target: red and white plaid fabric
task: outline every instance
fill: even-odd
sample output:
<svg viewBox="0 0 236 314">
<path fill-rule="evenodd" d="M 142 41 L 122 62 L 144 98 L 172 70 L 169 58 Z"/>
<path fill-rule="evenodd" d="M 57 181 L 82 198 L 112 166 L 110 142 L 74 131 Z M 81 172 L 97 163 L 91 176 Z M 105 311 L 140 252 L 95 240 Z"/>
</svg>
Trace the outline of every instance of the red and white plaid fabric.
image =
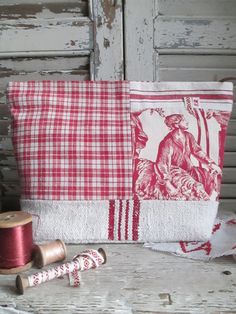
<svg viewBox="0 0 236 314">
<path fill-rule="evenodd" d="M 46 81 L 40 82 L 31 81 L 27 82 L 11 82 L 8 89 L 8 99 L 11 105 L 11 110 L 13 117 L 13 142 L 22 184 L 22 198 L 30 199 L 69 200 L 127 199 L 132 198 L 132 155 L 130 121 L 129 82 L 110 82 Z"/>
</svg>

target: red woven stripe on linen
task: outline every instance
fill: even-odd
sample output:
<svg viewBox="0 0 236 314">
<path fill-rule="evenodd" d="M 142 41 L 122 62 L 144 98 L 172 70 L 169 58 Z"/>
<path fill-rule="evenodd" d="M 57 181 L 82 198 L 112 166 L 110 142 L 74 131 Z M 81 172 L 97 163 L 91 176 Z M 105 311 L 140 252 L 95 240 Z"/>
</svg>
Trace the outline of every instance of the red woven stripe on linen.
<svg viewBox="0 0 236 314">
<path fill-rule="evenodd" d="M 124 81 L 118 82 L 83 82 L 47 81 L 39 82 L 32 81 L 28 82 L 11 82 L 8 89 L 8 97 L 13 118 L 13 142 L 22 184 L 22 197 L 29 199 L 78 200 L 127 199 L 132 198 L 132 158 L 129 99 L 129 83 Z"/>
</svg>

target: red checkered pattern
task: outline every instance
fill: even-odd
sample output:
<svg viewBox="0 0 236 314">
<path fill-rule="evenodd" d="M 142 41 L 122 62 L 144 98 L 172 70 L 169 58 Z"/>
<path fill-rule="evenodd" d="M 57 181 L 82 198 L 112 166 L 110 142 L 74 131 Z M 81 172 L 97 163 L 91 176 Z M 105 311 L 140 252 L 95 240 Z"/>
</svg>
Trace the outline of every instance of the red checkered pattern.
<svg viewBox="0 0 236 314">
<path fill-rule="evenodd" d="M 70 200 L 127 199 L 132 197 L 132 158 L 129 99 L 129 82 L 109 82 L 47 81 L 39 82 L 31 81 L 29 82 L 10 82 L 8 89 L 8 97 L 13 118 L 13 142 L 22 184 L 22 197 L 29 199 Z"/>
</svg>

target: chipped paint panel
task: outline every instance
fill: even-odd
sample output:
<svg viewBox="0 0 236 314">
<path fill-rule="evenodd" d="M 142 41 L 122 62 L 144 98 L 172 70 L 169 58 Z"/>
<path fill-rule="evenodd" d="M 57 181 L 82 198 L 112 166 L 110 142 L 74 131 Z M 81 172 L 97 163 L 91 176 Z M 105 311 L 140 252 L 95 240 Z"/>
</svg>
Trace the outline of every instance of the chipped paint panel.
<svg viewBox="0 0 236 314">
<path fill-rule="evenodd" d="M 199 18 L 195 17 L 191 18 L 181 17 L 166 17 L 158 16 L 155 20 L 154 24 L 155 48 L 160 50 L 161 49 L 179 49 L 183 48 L 188 49 L 236 49 L 236 19 L 220 18 Z"/>
<path fill-rule="evenodd" d="M 60 18 L 55 15 L 55 19 L 30 19 L 10 20 L 1 22 L 0 29 L 0 52 L 6 52 L 10 55 L 12 53 L 29 51 L 33 52 L 40 51 L 67 51 L 74 50 L 78 51 L 83 50 L 89 50 L 93 48 L 93 34 L 92 23 L 89 18 L 84 17 L 78 18 Z"/>
<path fill-rule="evenodd" d="M 106 26 L 110 29 L 112 29 L 113 25 L 116 15 L 116 11 L 121 5 L 121 3 L 118 4 L 116 0 L 116 2 L 113 1 L 112 3 L 110 0 L 101 0 L 101 7 L 103 11 L 103 15 L 105 16 L 106 20 Z"/>
<path fill-rule="evenodd" d="M 213 16 L 227 16 L 236 17 L 236 11 L 235 0 L 177 0 L 158 0 L 158 12 L 160 15 L 177 16 L 208 16 L 206 17 Z"/>
<path fill-rule="evenodd" d="M 178 68 L 180 69 L 184 68 L 192 70 L 193 69 L 203 69 L 216 71 L 222 69 L 226 71 L 235 70 L 235 77 L 236 75 L 236 57 L 233 55 L 201 55 L 196 53 L 190 56 L 188 55 L 180 55 L 168 54 L 159 56 L 159 64 L 160 68 L 164 67 L 165 68 L 169 67 L 172 68 Z"/>
<path fill-rule="evenodd" d="M 124 78 L 123 51 L 123 21 L 122 0 L 112 1 L 114 0 L 94 0 L 92 3 L 93 16 L 94 22 L 94 40 L 95 44 L 94 48 L 94 52 L 92 55 L 93 59 L 91 60 L 93 71 L 93 76 L 95 80 L 118 80 Z"/>
<path fill-rule="evenodd" d="M 75 57 L 62 57 L 28 58 L 24 58 L 4 59 L 0 60 L 0 119 L 10 118 L 9 111 L 6 105 L 6 99 L 5 94 L 7 83 L 10 81 L 42 80 L 44 79 L 59 80 L 90 80 L 90 60 L 89 56 L 77 56 Z"/>
<path fill-rule="evenodd" d="M 156 80 L 155 71 L 155 52 L 153 48 L 153 19 L 156 15 L 155 8 L 155 0 L 129 0 L 125 2 L 125 55 L 126 59 L 125 66 L 125 75 L 126 79 L 131 80 Z"/>
<path fill-rule="evenodd" d="M 32 19 L 37 19 L 41 18 L 46 19 L 51 19 L 55 18 L 55 14 L 58 18 L 58 16 L 70 18 L 73 17 L 88 16 L 88 1 L 78 0 L 79 1 L 71 0 L 65 1 L 40 1 L 40 3 L 33 3 L 33 1 L 28 2 L 28 3 L 20 1 L 0 1 L 0 17 L 1 21 L 7 20 Z"/>
</svg>

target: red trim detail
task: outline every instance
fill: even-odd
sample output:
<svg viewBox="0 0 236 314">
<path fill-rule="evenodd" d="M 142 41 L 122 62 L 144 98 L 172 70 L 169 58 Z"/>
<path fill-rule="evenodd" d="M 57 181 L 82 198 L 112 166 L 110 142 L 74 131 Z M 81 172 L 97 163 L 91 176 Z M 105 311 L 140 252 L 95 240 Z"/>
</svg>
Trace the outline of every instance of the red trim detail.
<svg viewBox="0 0 236 314">
<path fill-rule="evenodd" d="M 210 155 L 210 147 L 209 136 L 209 132 L 208 125 L 206 119 L 205 114 L 203 110 L 204 109 L 200 109 L 200 112 L 202 116 L 204 124 L 206 135 L 206 152 L 209 157 Z"/>
<path fill-rule="evenodd" d="M 214 89 L 187 89 L 179 90 L 181 89 L 171 90 L 157 90 L 159 91 L 151 90 L 153 91 L 149 90 L 139 89 L 132 88 L 131 90 L 130 88 L 131 95 L 134 92 L 156 92 L 161 93 L 166 92 L 164 93 L 175 92 L 175 93 L 182 92 L 198 92 L 196 91 L 204 92 L 208 92 L 212 91 L 217 92 L 220 94 L 222 92 L 227 92 L 231 94 L 232 94 L 232 90 Z"/>
<path fill-rule="evenodd" d="M 118 227 L 118 239 L 120 242 L 121 238 L 121 230 L 122 214 L 123 206 L 123 202 L 121 199 L 119 202 L 119 212 Z"/>
<path fill-rule="evenodd" d="M 198 133 L 198 137 L 197 142 L 199 146 L 201 142 L 201 127 L 199 115 L 197 109 L 193 109 L 195 113 L 197 122 Z"/>
<path fill-rule="evenodd" d="M 114 224 L 115 208 L 115 200 L 110 200 L 109 203 L 109 211 L 108 228 L 108 239 L 110 240 L 114 240 Z"/>
<path fill-rule="evenodd" d="M 126 205 L 125 220 L 125 240 L 128 240 L 128 226 L 129 220 L 128 222 L 129 218 L 129 208 L 130 210 L 129 204 L 129 200 L 126 200 Z"/>
<path fill-rule="evenodd" d="M 140 207 L 140 202 L 138 198 L 135 198 L 133 204 L 133 221 L 132 236 L 132 240 L 136 241 L 138 240 L 139 232 L 139 223 Z"/>
<path fill-rule="evenodd" d="M 199 241 L 199 246 L 198 246 L 194 248 L 189 250 L 187 248 L 189 243 L 191 245 L 193 243 L 195 244 L 193 245 L 198 245 L 198 242 L 194 242 L 180 241 L 179 243 L 181 248 L 183 252 L 184 253 L 188 253 L 197 251 L 201 251 L 201 250 L 205 251 L 205 254 L 208 255 L 209 255 L 212 249 L 210 240 L 202 244 Z"/>
<path fill-rule="evenodd" d="M 159 100 L 168 100 L 177 99 L 182 100 L 184 96 L 185 97 L 190 97 L 188 96 L 194 97 L 198 97 L 201 99 L 221 100 L 233 100 L 233 96 L 229 95 L 221 94 L 223 95 L 211 94 L 194 94 L 188 95 L 190 94 L 185 94 L 177 95 L 179 94 L 173 95 L 145 95 L 131 94 L 130 96 L 131 100 L 134 99 L 144 99 Z"/>
</svg>

